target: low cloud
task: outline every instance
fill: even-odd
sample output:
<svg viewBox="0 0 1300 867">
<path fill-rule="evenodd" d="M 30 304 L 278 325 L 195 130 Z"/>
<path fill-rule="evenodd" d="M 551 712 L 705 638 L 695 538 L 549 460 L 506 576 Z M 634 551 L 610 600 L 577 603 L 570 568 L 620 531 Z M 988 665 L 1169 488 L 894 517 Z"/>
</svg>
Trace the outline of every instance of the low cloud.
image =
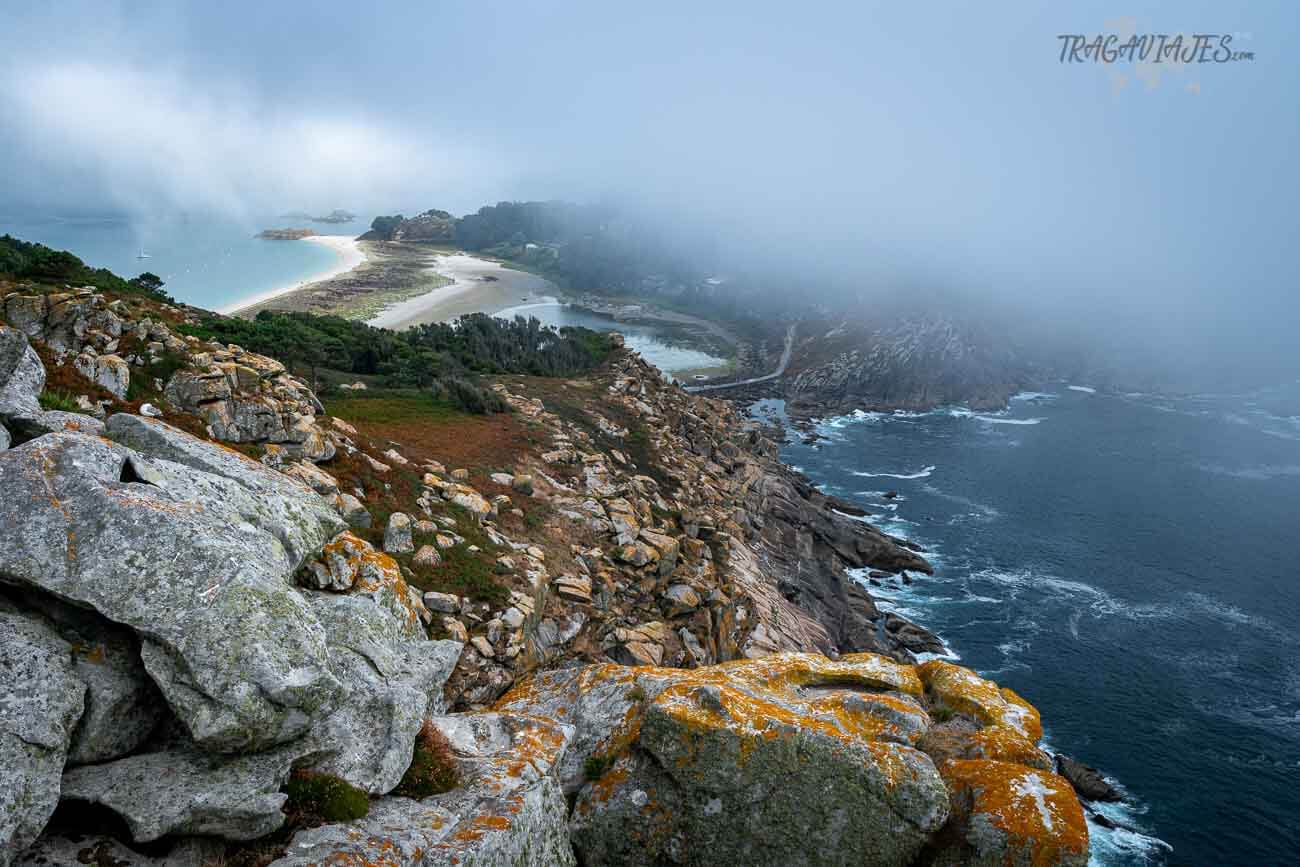
<svg viewBox="0 0 1300 867">
<path fill-rule="evenodd" d="M 0 105 L 10 125 L 11 144 L 29 158 L 28 167 L 52 184 L 74 180 L 80 196 L 92 201 L 102 198 L 128 212 L 148 214 L 163 211 L 206 212 L 238 217 L 296 207 L 326 209 L 337 206 L 387 208 L 389 204 L 434 195 L 440 185 L 454 186 L 464 178 L 491 175 L 492 169 L 482 153 L 429 139 L 355 113 L 308 113 L 291 106 L 277 106 L 234 84 L 194 80 L 173 70 L 75 62 L 22 67 L 0 81 Z M 86 186 L 99 192 L 88 196 Z"/>
</svg>

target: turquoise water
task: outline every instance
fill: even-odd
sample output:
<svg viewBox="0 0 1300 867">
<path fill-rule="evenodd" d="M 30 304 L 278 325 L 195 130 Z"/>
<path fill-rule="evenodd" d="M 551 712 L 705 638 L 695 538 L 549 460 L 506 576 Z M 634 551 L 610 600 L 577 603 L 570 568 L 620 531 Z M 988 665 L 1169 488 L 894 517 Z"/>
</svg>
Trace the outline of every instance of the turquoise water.
<svg viewBox="0 0 1300 867">
<path fill-rule="evenodd" d="M 211 309 L 220 308 L 275 288 L 299 282 L 332 267 L 338 255 L 322 245 L 292 241 L 269 241 L 254 237 L 265 228 L 308 225 L 321 234 L 359 235 L 369 224 L 369 216 L 342 225 L 308 224 L 272 216 L 236 220 L 179 216 L 142 220 L 115 216 L 99 217 L 25 216 L 0 213 L 0 232 L 74 253 L 92 266 L 107 268 L 127 278 L 149 270 L 164 279 L 167 291 L 180 301 Z M 142 249 L 151 257 L 147 259 L 136 258 Z"/>
<path fill-rule="evenodd" d="M 507 318 L 515 316 L 534 317 L 546 325 L 558 327 L 571 326 L 583 327 L 598 331 L 615 331 L 623 334 L 627 346 L 671 377 L 684 371 L 723 366 L 727 360 L 706 353 L 672 338 L 664 331 L 649 325 L 621 322 L 605 316 L 579 310 L 549 298 L 541 301 L 502 310 L 496 315 Z"/>
</svg>

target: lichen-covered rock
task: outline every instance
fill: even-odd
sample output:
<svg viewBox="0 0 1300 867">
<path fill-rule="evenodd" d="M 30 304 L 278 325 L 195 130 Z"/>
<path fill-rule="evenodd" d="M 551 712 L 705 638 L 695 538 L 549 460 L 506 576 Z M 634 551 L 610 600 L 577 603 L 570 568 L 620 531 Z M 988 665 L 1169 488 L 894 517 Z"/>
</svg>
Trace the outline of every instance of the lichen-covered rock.
<svg viewBox="0 0 1300 867">
<path fill-rule="evenodd" d="M 0 453 L 0 525 L 12 529 L 0 554 L 0 571 L 8 581 L 31 586 L 97 611 L 141 636 L 143 665 L 191 734 L 204 748 L 229 751 L 264 747 L 296 738 L 334 710 L 343 690 L 329 667 L 324 632 L 290 579 L 297 560 L 325 540 L 340 522 L 318 496 L 281 476 L 280 488 L 260 476 L 274 472 L 230 452 L 244 467 L 221 476 L 167 460 L 147 460 L 124 446 L 78 433 L 53 433 Z M 196 441 L 177 456 L 194 458 L 204 448 L 223 452 L 220 447 Z M 164 441 L 175 442 L 180 434 L 172 431 Z"/>
<path fill-rule="evenodd" d="M 1039 865 L 1060 865 L 1082 867 L 1089 861 L 1089 839 L 1084 813 L 1068 781 L 1052 772 L 1005 762 L 976 759 L 948 761 L 943 770 L 953 807 L 953 819 L 942 838 L 945 844 L 934 854 L 934 865 L 1013 865 L 1017 867 L 1035 867 Z"/>
<path fill-rule="evenodd" d="M 45 371 L 39 357 L 29 344 L 26 335 L 14 328 L 0 325 L 0 421 L 15 417 L 35 415 L 41 412 L 39 397 L 45 384 Z"/>
<path fill-rule="evenodd" d="M 7 449 L 11 443 L 11 437 L 8 431 L 3 424 L 0 424 L 0 451 Z"/>
<path fill-rule="evenodd" d="M 41 616 L 22 611 L 0 596 L 0 792 L 0 864 L 8 863 L 36 839 L 59 802 L 59 781 L 74 728 L 83 710 L 84 684 L 75 676 L 71 648 Z"/>
<path fill-rule="evenodd" d="M 149 842 L 168 835 L 208 835 L 234 840 L 251 840 L 277 830 L 286 819 L 281 809 L 287 797 L 280 791 L 294 764 L 311 758 L 313 747 L 301 742 L 262 752 L 236 756 L 216 756 L 183 743 L 107 763 L 74 768 L 63 775 L 63 798 L 107 806 L 126 821 L 134 842 Z"/>
<path fill-rule="evenodd" d="M 395 512 L 390 515 L 384 534 L 384 551 L 389 554 L 402 554 L 414 552 L 412 537 L 411 520 L 405 513 Z"/>
<path fill-rule="evenodd" d="M 457 641 L 429 641 L 422 632 L 412 635 L 404 611 L 401 616 L 362 595 L 312 594 L 312 608 L 325 629 L 331 668 L 346 689 L 346 699 L 311 735 L 333 755 L 314 766 L 373 794 L 386 794 L 398 784 L 411 761 L 416 734 L 425 718 L 445 712 L 442 690 L 460 655 L 463 646 Z"/>
<path fill-rule="evenodd" d="M 165 703 L 144 669 L 139 653 L 140 643 L 130 631 L 108 621 L 93 611 L 65 604 L 45 594 L 31 593 L 20 597 L 22 607 L 41 613 L 70 647 L 76 677 L 86 685 L 83 713 L 74 731 L 66 762 L 72 766 L 106 761 L 120 757 L 140 747 L 156 728 L 165 711 Z"/>
<path fill-rule="evenodd" d="M 297 832 L 274 867 L 304 867 L 321 864 L 365 864 L 482 867 L 513 865 L 520 867 L 569 867 L 575 863 L 565 822 L 567 808 L 555 773 L 572 731 L 569 727 L 537 718 L 489 713 L 435 718 L 433 722 L 449 738 L 456 760 L 460 784 L 455 790 L 418 801 L 402 797 L 386 797 L 373 801 L 368 817 L 353 823 L 329 825 Z"/>
<path fill-rule="evenodd" d="M 614 765 L 579 791 L 571 823 L 574 845 L 589 863 L 705 863 L 710 853 L 725 852 L 739 864 L 831 863 L 908 863 L 948 817 L 947 792 L 930 758 L 914 747 L 929 722 L 918 699 L 922 686 L 911 669 L 874 656 L 847 657 L 837 663 L 815 655 L 789 654 L 757 661 L 685 671 L 602 666 L 587 674 L 588 689 L 604 693 L 594 705 L 582 704 L 577 736 L 586 747 L 602 743 Z M 526 695 L 553 695 L 553 687 L 534 685 L 508 694 L 498 707 L 513 708 L 531 704 Z M 617 719 L 614 729 L 592 739 L 592 723 L 600 726 Z"/>
<path fill-rule="evenodd" d="M 74 358 L 74 365 L 85 377 L 121 399 L 126 397 L 130 382 L 130 368 L 126 361 L 115 354 L 97 355 L 83 353 Z"/>
<path fill-rule="evenodd" d="M 349 593 L 366 597 L 393 617 L 406 637 L 423 636 L 419 611 L 397 563 L 388 555 L 377 551 L 370 544 L 346 530 L 326 544 L 318 557 L 309 562 L 302 573 L 308 584 L 318 589 Z"/>
<path fill-rule="evenodd" d="M 978 729 L 972 732 L 960 728 L 946 732 L 941 729 L 933 732 L 926 746 L 931 752 L 944 758 L 987 759 L 1016 763 L 1051 771 L 1051 758 L 1037 746 L 1043 731 L 1037 710 L 1013 691 L 981 678 L 969 670 L 942 660 L 932 660 L 917 667 L 918 674 L 925 686 L 927 694 L 935 705 L 956 712 L 977 723 Z"/>
<path fill-rule="evenodd" d="M 351 494 L 341 493 L 335 496 L 332 502 L 338 512 L 349 526 L 355 529 L 365 529 L 370 527 L 372 523 L 372 517 L 361 501 Z"/>
<path fill-rule="evenodd" d="M 343 523 L 322 497 L 307 492 L 283 474 L 268 468 L 226 447 L 195 437 L 158 420 L 122 413 L 111 417 L 106 421 L 107 436 L 149 457 L 165 459 L 229 482 L 221 485 L 221 506 L 236 513 L 241 520 L 276 537 L 287 554 L 291 570 L 298 568 L 307 555 L 318 550 L 324 542 L 343 528 Z"/>
<path fill-rule="evenodd" d="M 709 863 L 718 852 L 742 864 L 905 864 L 937 852 L 975 857 L 968 829 L 989 823 L 972 812 L 975 800 L 961 767 L 991 765 L 990 777 L 1052 786 L 1053 826 L 1036 822 L 1038 803 L 1033 797 L 1005 799 L 1004 836 L 977 839 L 991 853 L 991 839 L 1011 840 L 998 853 L 1030 852 L 1038 863 L 1072 862 L 1081 845 L 1086 860 L 1086 827 L 1080 845 L 1073 817 L 1082 813 L 1068 784 L 1037 767 L 1038 713 L 1015 694 L 948 663 L 909 666 L 875 654 L 851 654 L 834 661 L 815 654 L 786 653 L 688 670 L 605 664 L 540 672 L 519 683 L 493 706 L 497 711 L 536 715 L 574 725 L 574 738 L 559 774 L 567 793 L 577 793 L 570 828 L 580 859 L 587 863 Z M 986 753 L 1001 760 L 965 758 Z M 1001 797 L 994 786 L 984 800 Z"/>
</svg>

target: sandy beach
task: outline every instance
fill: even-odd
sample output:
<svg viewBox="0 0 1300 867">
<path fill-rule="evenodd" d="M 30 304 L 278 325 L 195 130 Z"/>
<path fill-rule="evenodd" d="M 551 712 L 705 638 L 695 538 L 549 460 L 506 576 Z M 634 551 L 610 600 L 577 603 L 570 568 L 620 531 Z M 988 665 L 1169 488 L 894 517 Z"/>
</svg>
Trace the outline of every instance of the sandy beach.
<svg viewBox="0 0 1300 867">
<path fill-rule="evenodd" d="M 301 281 L 266 291 L 250 297 L 243 298 L 231 305 L 221 308 L 217 312 L 227 315 L 231 315 L 250 307 L 264 303 L 278 297 L 298 290 L 308 285 L 335 278 L 354 270 L 366 261 L 366 255 L 355 237 L 340 235 L 315 235 L 299 240 L 327 246 L 337 254 L 337 261 L 329 268 Z M 284 243 L 296 243 L 293 241 L 285 241 Z"/>
<path fill-rule="evenodd" d="M 370 325 L 400 330 L 422 323 L 448 321 L 469 313 L 480 312 L 491 314 L 523 304 L 555 290 L 544 278 L 464 253 L 455 253 L 438 257 L 435 271 L 451 280 L 450 284 L 390 306 L 368 321 Z"/>
</svg>

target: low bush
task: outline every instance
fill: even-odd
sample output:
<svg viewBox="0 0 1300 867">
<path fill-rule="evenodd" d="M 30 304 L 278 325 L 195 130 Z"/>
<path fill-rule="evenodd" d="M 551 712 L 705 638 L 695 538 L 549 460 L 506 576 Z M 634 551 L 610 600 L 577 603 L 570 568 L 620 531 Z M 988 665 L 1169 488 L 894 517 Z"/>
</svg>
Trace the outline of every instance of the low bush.
<svg viewBox="0 0 1300 867">
<path fill-rule="evenodd" d="M 352 821 L 365 817 L 368 813 L 370 804 L 368 795 L 362 790 L 333 775 L 299 768 L 292 773 L 284 789 L 288 797 L 283 809 L 298 825 L 309 826 L 332 822 Z"/>
<path fill-rule="evenodd" d="M 435 795 L 450 791 L 459 785 L 459 775 L 451 745 L 443 733 L 429 721 L 425 720 L 417 735 L 412 762 L 393 794 L 420 800 Z"/>
</svg>

